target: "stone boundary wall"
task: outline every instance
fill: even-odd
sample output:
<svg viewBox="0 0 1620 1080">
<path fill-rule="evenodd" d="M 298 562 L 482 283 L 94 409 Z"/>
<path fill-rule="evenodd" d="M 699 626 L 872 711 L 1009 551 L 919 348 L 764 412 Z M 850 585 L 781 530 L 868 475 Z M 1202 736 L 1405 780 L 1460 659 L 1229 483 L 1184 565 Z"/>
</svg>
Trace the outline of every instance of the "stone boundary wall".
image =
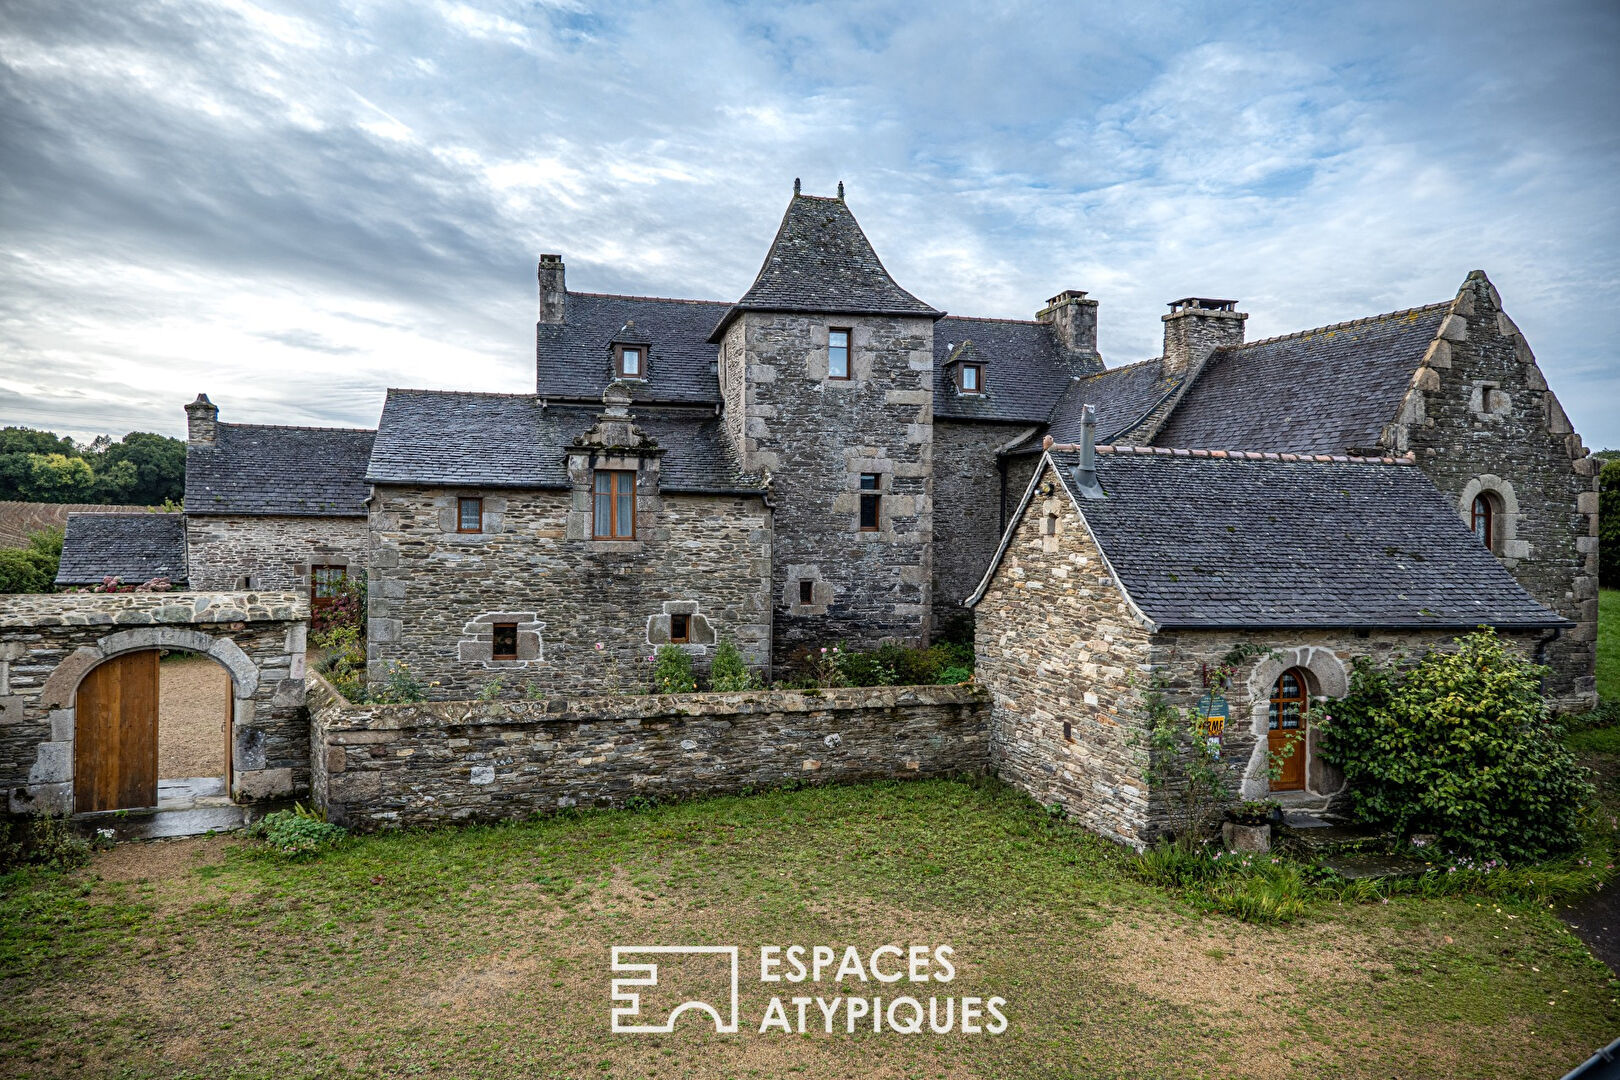
<svg viewBox="0 0 1620 1080">
<path fill-rule="evenodd" d="M 361 830 L 473 820 L 512 818 L 574 806 L 621 805 L 633 798 L 671 798 L 779 785 L 791 781 L 823 782 L 939 776 L 986 769 L 989 697 L 977 686 L 876 687 L 799 692 L 768 691 L 677 695 L 560 697 L 543 701 L 431 702 L 402 705 L 356 705 L 345 700 L 319 675 L 311 675 L 307 694 L 311 720 L 313 799 L 335 821 Z"/>
<path fill-rule="evenodd" d="M 121 654 L 155 648 L 180 649 L 204 654 L 227 670 L 233 684 L 232 795 L 240 799 L 278 797 L 308 787 L 308 727 L 304 713 L 304 672 L 308 611 L 301 596 L 283 593 L 80 593 L 0 596 L 0 778 L 9 812 L 72 812 L 77 689 L 84 676 L 103 661 Z"/>
</svg>

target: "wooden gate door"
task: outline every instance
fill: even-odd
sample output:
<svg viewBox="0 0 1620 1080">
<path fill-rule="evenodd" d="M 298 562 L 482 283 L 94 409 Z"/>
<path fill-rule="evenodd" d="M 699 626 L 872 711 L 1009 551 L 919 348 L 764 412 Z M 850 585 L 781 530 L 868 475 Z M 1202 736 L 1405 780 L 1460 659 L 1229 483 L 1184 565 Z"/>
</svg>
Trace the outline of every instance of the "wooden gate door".
<svg viewBox="0 0 1620 1080">
<path fill-rule="evenodd" d="M 74 760 L 74 801 L 76 813 L 149 807 L 157 804 L 157 733 L 159 674 L 159 652 L 149 650 L 117 656 L 92 670 L 81 683 L 77 693 Z"/>
<path fill-rule="evenodd" d="M 1306 742 L 1308 694 L 1303 673 L 1298 669 L 1289 669 L 1276 681 L 1270 701 L 1268 723 L 1268 750 L 1279 759 L 1280 773 L 1270 784 L 1271 791 L 1303 790 L 1305 786 Z"/>
</svg>

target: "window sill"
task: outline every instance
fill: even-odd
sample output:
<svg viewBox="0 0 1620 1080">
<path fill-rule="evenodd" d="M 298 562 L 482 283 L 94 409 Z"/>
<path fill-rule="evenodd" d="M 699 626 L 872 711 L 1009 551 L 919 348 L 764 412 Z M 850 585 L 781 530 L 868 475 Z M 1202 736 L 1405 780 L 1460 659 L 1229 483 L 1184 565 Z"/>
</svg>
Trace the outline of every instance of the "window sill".
<svg viewBox="0 0 1620 1080">
<path fill-rule="evenodd" d="M 644 549 L 644 542 L 639 540 L 610 540 L 592 539 L 585 542 L 587 551 L 594 554 L 641 554 Z"/>
</svg>

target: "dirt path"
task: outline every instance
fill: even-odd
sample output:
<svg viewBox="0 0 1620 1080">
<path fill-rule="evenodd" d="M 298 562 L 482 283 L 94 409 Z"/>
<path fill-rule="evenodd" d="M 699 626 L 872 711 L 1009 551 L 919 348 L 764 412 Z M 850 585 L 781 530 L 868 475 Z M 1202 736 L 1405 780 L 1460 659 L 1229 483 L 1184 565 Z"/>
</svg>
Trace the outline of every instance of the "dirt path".
<svg viewBox="0 0 1620 1080">
<path fill-rule="evenodd" d="M 229 675 L 214 661 L 201 656 L 174 654 L 164 659 L 160 665 L 159 728 L 159 777 L 164 779 L 225 775 L 224 726 L 229 708 Z"/>
</svg>

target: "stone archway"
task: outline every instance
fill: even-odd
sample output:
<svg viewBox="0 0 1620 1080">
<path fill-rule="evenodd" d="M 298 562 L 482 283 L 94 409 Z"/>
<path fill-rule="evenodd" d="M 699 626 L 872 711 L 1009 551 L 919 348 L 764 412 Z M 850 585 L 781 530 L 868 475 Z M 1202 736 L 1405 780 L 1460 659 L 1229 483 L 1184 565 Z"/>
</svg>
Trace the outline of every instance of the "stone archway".
<svg viewBox="0 0 1620 1080">
<path fill-rule="evenodd" d="M 1240 795 L 1246 799 L 1266 799 L 1270 793 L 1266 732 L 1272 687 L 1285 671 L 1296 668 L 1305 674 L 1311 701 L 1315 703 L 1345 696 L 1348 691 L 1348 673 L 1342 661 L 1331 650 L 1313 645 L 1277 650 L 1272 655 L 1261 659 L 1244 684 L 1251 704 L 1251 731 L 1257 736 L 1241 782 Z M 1307 725 L 1305 745 L 1305 792 L 1310 795 L 1325 796 L 1337 793 L 1343 786 L 1342 774 L 1317 756 L 1317 728 Z"/>
<path fill-rule="evenodd" d="M 206 656 L 229 673 L 232 709 L 228 752 L 232 796 L 240 801 L 291 795 L 308 786 L 308 720 L 303 708 L 308 602 L 293 594 L 71 593 L 0 598 L 0 727 L 18 753 L 9 759 L 0 755 L 0 778 L 11 812 L 72 812 L 77 693 L 87 674 L 113 658 L 155 649 L 181 650 Z"/>
</svg>

